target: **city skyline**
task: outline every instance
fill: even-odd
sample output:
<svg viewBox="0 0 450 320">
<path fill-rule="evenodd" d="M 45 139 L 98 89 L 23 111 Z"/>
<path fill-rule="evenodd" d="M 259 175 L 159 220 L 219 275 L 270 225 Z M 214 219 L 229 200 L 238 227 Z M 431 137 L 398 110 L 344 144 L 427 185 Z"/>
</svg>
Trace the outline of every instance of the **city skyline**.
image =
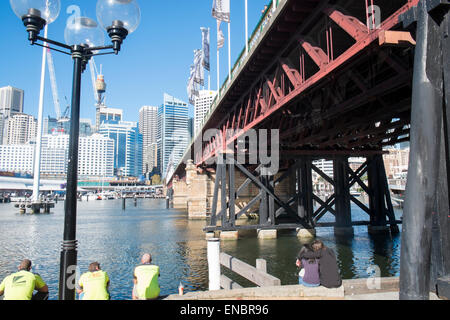
<svg viewBox="0 0 450 320">
<path fill-rule="evenodd" d="M 189 2 L 171 1 L 151 3 L 140 1 L 142 18 L 140 27 L 127 42 L 123 52 L 117 57 L 104 57 L 96 60 L 97 66 L 103 65 L 103 71 L 108 88 L 106 95 L 106 106 L 113 108 L 120 108 L 124 110 L 124 121 L 137 121 L 139 109 L 146 105 L 160 105 L 162 93 L 168 92 L 186 101 L 186 80 L 189 75 L 189 66 L 192 62 L 192 51 L 201 47 L 201 34 L 200 27 L 211 27 L 211 52 L 216 51 L 216 28 L 215 19 L 211 17 L 212 0 L 201 0 L 193 7 Z M 0 23 L 10 31 L 7 40 L 9 50 L 1 50 L 0 55 L 5 63 L 1 64 L 2 75 L 9 75 L 0 79 L 0 87 L 11 85 L 26 91 L 23 112 L 37 117 L 37 104 L 39 93 L 40 64 L 42 51 L 29 46 L 22 25 L 9 7 L 9 2 L 3 2 L 0 6 L 0 11 L 3 18 Z M 72 65 L 70 59 L 62 55 L 53 54 L 58 85 L 59 99 L 64 109 L 71 96 L 71 73 Z M 231 19 L 232 39 L 232 64 L 244 47 L 244 1 L 232 1 Z M 69 16 L 66 10 L 71 4 L 80 5 L 83 14 L 95 18 L 95 3 L 62 1 L 60 17 L 48 27 L 51 38 L 62 39 L 66 21 Z M 95 98 L 93 94 L 89 70 L 83 74 L 81 105 L 81 117 L 95 121 Z M 261 11 L 269 1 L 255 0 L 249 3 L 249 26 L 250 33 L 261 16 Z M 44 116 L 55 117 L 55 114 L 49 78 L 47 71 L 44 104 Z M 221 50 L 221 75 L 220 84 L 227 76 L 226 50 Z M 215 54 L 213 54 L 211 76 L 211 89 L 215 90 L 216 77 L 215 66 Z M 165 45 L 172 43 L 166 39 L 175 39 L 177 43 L 176 51 Z M 189 105 L 189 115 L 193 118 L 193 107 Z M 179 23 L 168 24 L 167 21 L 184 21 Z M 25 68 L 28 72 L 16 72 Z M 191 19 L 181 19 L 188 16 Z"/>
</svg>

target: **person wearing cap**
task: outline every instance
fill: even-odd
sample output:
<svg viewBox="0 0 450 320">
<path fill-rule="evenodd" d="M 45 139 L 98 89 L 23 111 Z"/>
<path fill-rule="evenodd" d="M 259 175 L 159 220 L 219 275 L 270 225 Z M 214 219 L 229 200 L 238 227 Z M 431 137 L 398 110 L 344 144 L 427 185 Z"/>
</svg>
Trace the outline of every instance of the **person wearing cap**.
<svg viewBox="0 0 450 320">
<path fill-rule="evenodd" d="M 18 267 L 18 272 L 17 272 L 6 277 L 0 284 L 0 296 L 4 295 L 4 300 L 48 300 L 49 292 L 48 287 L 39 275 L 31 272 L 32 262 L 25 258 Z M 33 296 L 35 290 L 39 291 Z"/>
<path fill-rule="evenodd" d="M 109 300 L 110 296 L 108 290 L 110 282 L 108 275 L 105 271 L 102 271 L 99 262 L 92 262 L 89 267 L 89 272 L 83 274 L 80 278 L 79 283 L 79 287 L 77 291 L 80 296 L 80 300 Z"/>
<path fill-rule="evenodd" d="M 152 260 L 152 256 L 147 253 L 142 256 L 141 265 L 137 266 L 134 271 L 134 285 L 132 295 L 133 300 L 154 300 L 158 298 L 160 293 L 160 288 L 159 284 L 158 279 L 160 275 L 160 271 L 159 266 L 153 265 L 151 264 Z"/>
</svg>

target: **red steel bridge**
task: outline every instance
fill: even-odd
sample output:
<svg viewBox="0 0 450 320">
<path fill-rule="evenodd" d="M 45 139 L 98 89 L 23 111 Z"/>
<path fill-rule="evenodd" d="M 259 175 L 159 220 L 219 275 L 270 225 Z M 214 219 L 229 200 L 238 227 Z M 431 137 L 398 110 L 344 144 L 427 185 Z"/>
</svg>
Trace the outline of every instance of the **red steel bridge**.
<svg viewBox="0 0 450 320">
<path fill-rule="evenodd" d="M 441 107 L 432 108 L 447 100 L 442 85 L 449 93 L 448 82 L 448 30 L 442 31 L 448 21 L 448 1 L 389 0 L 280 0 L 271 5 L 252 36 L 250 52 L 241 54 L 232 72 L 232 78 L 225 81 L 203 125 L 168 182 L 169 189 L 172 179 L 184 179 L 187 160 L 192 159 L 198 171 L 214 176 L 215 182 L 213 202 L 206 231 L 224 231 L 250 228 L 275 229 L 334 227 L 337 233 L 352 233 L 353 225 L 369 225 L 373 231 L 398 232 L 398 224 L 393 211 L 383 160 L 384 147 L 411 140 L 411 162 L 407 193 L 405 219 L 418 228 L 428 225 L 437 199 L 441 199 L 445 217 L 436 222 L 447 242 L 445 250 L 450 250 L 448 246 L 448 133 Z M 246 165 L 237 162 L 235 156 L 238 144 L 250 131 L 260 129 L 279 130 L 280 174 L 273 176 L 261 175 L 264 165 Z M 312 184 L 312 172 L 316 173 L 333 186 L 334 193 L 324 200 L 315 194 Z M 243 188 L 251 184 L 260 191 L 245 207 L 236 209 L 236 204 Z M 239 225 L 238 218 L 254 206 L 258 207 L 259 220 L 255 226 Z M 334 176 L 328 176 L 312 163 L 318 159 L 334 160 Z M 286 197 L 276 193 L 276 187 L 286 179 L 294 180 L 294 191 Z M 350 194 L 350 188 L 358 184 L 369 196 L 369 205 L 364 204 Z M 367 212 L 368 221 L 351 221 L 351 202 Z M 349 157 L 365 157 L 365 163 L 356 170 L 349 167 Z M 241 186 L 235 186 L 235 172 L 239 172 L 247 178 Z M 334 223 L 321 223 L 321 218 L 328 212 L 335 216 Z M 442 140 L 440 123 L 444 123 L 444 144 L 435 143 Z M 441 90 L 427 91 L 429 81 Z M 205 136 L 209 129 L 218 129 L 218 134 Z M 429 69 L 428 79 L 422 82 L 423 71 Z M 414 100 L 420 107 L 414 116 Z M 415 207 L 419 212 L 406 216 Z M 447 35 L 439 39 L 439 29 Z M 446 185 L 443 189 L 436 190 L 436 185 Z M 424 129 L 426 125 L 434 126 L 434 130 Z M 409 235 L 417 236 L 421 231 L 417 230 Z M 420 48 L 422 56 L 418 58 L 416 52 Z M 251 151 L 253 146 L 248 145 L 244 150 Z M 430 75 L 434 69 L 435 82 Z M 227 161 L 211 161 L 223 159 L 226 155 Z M 369 181 L 362 181 L 366 174 Z M 424 236 L 431 238 L 431 231 Z"/>
</svg>

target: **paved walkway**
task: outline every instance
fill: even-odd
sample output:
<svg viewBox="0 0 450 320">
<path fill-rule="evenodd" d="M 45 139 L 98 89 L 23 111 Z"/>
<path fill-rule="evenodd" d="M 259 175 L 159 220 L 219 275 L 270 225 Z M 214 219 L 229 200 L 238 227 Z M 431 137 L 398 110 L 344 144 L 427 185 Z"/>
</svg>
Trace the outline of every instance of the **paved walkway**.
<svg viewBox="0 0 450 320">
<path fill-rule="evenodd" d="M 245 288 L 241 289 L 199 292 L 188 293 L 182 296 L 176 295 L 170 295 L 165 300 L 399 300 L 399 295 L 398 290 L 399 282 L 399 278 L 383 278 L 376 281 L 373 279 L 364 279 L 344 280 L 342 287 L 335 289 L 328 289 L 323 287 L 313 288 L 309 288 L 299 285 L 268 287 Z M 435 294 L 431 293 L 430 300 L 440 300 Z"/>
</svg>

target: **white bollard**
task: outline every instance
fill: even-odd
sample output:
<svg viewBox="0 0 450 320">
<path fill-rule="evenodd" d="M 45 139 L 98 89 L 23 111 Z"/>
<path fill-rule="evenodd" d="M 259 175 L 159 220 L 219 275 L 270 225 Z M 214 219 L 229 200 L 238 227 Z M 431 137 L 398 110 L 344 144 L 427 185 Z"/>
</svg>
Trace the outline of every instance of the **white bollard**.
<svg viewBox="0 0 450 320">
<path fill-rule="evenodd" d="M 209 275 L 209 290 L 211 291 L 220 290 L 220 279 L 221 275 L 220 268 L 220 240 L 216 238 L 208 239 L 207 248 L 208 265 Z"/>
</svg>

